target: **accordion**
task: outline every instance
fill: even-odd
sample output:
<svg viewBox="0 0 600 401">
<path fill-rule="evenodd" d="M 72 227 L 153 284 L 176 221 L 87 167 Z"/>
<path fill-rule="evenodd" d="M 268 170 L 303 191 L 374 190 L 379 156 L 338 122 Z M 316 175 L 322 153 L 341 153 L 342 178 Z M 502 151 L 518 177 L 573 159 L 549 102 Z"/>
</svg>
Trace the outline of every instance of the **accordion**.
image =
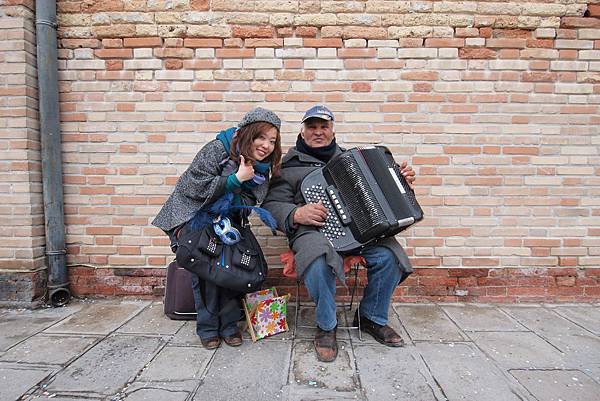
<svg viewBox="0 0 600 401">
<path fill-rule="evenodd" d="M 423 212 L 415 197 L 414 193 L 401 173 L 389 150 L 382 146 L 372 146 L 351 149 L 333 158 L 321 169 L 314 170 L 302 180 L 301 189 L 304 200 L 308 203 L 316 203 L 320 201 L 329 210 L 324 226 L 319 229 L 332 244 L 335 249 L 340 252 L 353 250 L 379 238 L 393 236 L 423 218 Z"/>
</svg>

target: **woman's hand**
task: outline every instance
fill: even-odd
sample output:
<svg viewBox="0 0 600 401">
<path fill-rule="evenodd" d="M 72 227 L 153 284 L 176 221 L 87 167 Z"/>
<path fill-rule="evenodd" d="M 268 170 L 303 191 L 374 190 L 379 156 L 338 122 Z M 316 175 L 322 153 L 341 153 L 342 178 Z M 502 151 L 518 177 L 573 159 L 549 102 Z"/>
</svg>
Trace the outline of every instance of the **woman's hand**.
<svg viewBox="0 0 600 401">
<path fill-rule="evenodd" d="M 253 166 L 251 161 L 246 162 L 244 156 L 240 154 L 240 162 L 238 170 L 235 174 L 240 183 L 250 180 L 254 177 L 255 174 Z"/>
<path fill-rule="evenodd" d="M 414 183 L 416 179 L 415 172 L 412 168 L 412 167 L 407 165 L 407 161 L 403 161 L 400 167 L 401 174 L 403 175 L 410 187 L 414 189 Z"/>
</svg>

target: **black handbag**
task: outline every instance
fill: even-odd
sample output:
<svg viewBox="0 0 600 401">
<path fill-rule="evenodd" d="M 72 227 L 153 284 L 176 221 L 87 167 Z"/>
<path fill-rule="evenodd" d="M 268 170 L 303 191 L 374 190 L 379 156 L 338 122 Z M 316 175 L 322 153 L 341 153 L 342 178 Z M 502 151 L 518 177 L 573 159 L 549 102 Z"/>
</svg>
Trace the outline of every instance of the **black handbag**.
<svg viewBox="0 0 600 401">
<path fill-rule="evenodd" d="M 195 231 L 184 228 L 178 243 L 176 258 L 178 265 L 198 275 L 200 279 L 211 282 L 220 287 L 244 293 L 253 292 L 259 290 L 267 275 L 268 266 L 266 260 L 259 244 L 248 224 L 230 223 L 240 232 L 240 241 L 232 245 L 225 244 L 215 232 L 212 224 L 207 225 L 199 231 Z"/>
</svg>

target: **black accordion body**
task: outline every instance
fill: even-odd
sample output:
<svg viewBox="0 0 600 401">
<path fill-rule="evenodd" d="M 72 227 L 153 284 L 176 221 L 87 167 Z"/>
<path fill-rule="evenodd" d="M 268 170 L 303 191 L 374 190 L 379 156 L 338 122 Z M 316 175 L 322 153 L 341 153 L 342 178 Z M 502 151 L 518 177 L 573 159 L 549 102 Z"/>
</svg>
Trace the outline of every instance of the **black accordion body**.
<svg viewBox="0 0 600 401">
<path fill-rule="evenodd" d="M 315 170 L 305 177 L 301 186 L 303 197 L 307 203 L 322 202 L 329 212 L 324 226 L 319 229 L 332 244 L 335 249 L 340 252 L 353 250 L 379 238 L 393 236 L 423 218 L 423 212 L 416 200 L 414 193 L 402 175 L 389 150 L 382 146 L 370 146 L 351 149 L 332 159 L 321 169 Z"/>
</svg>

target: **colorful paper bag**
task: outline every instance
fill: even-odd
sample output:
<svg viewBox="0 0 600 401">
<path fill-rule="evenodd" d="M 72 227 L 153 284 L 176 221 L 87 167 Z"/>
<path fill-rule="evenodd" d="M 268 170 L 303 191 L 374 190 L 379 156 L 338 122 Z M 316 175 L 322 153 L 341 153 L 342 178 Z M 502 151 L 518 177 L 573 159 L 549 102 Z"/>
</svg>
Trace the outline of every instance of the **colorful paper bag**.
<svg viewBox="0 0 600 401">
<path fill-rule="evenodd" d="M 276 289 L 274 288 L 262 290 L 247 294 L 243 301 L 249 331 L 253 341 L 287 331 L 288 327 L 286 318 L 287 310 L 287 301 L 290 295 L 278 296 Z"/>
</svg>

